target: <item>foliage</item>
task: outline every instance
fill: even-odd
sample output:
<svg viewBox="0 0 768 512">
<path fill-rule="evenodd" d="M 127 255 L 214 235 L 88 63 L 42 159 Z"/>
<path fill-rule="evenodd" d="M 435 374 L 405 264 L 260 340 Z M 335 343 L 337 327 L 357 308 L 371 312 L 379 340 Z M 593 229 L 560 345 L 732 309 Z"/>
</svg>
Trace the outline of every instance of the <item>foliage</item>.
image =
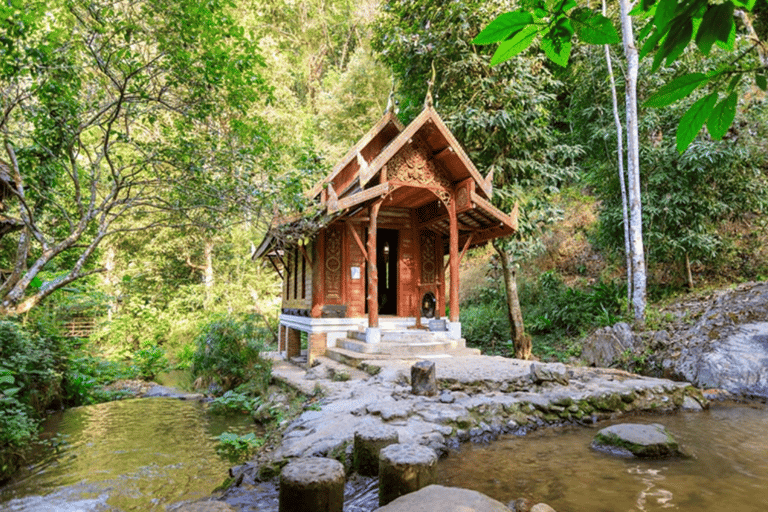
<svg viewBox="0 0 768 512">
<path fill-rule="evenodd" d="M 218 436 L 219 443 L 216 448 L 217 453 L 233 464 L 241 463 L 245 461 L 259 448 L 264 445 L 265 439 L 257 437 L 253 432 L 241 435 L 225 432 Z"/>
<path fill-rule="evenodd" d="M 503 355 L 507 356 L 514 355 L 514 348 L 508 344 L 510 330 L 504 289 L 490 284 L 469 302 L 462 304 L 460 315 L 462 326 L 462 335 L 470 346 L 480 348 L 484 353 L 492 355 Z"/>
<path fill-rule="evenodd" d="M 85 345 L 71 351 L 68 357 L 62 388 L 62 401 L 69 406 L 85 405 L 117 399 L 123 397 L 118 393 L 109 393 L 104 391 L 102 387 L 120 379 L 131 379 L 137 376 L 135 368 L 124 362 L 107 360 L 93 355 L 94 347 Z"/>
<path fill-rule="evenodd" d="M 249 395 L 230 390 L 221 396 L 214 399 L 209 403 L 208 410 L 210 413 L 219 415 L 242 414 L 250 414 L 260 403 L 260 399 L 251 397 Z"/>
<path fill-rule="evenodd" d="M 556 333 L 572 337 L 592 328 L 612 325 L 622 319 L 622 312 L 626 295 L 626 285 L 617 281 L 605 282 L 598 282 L 583 289 L 567 286 L 556 273 L 549 271 L 541 274 L 535 286 L 527 291 L 526 302 L 531 304 L 526 313 L 526 323 L 531 333 L 536 334 Z"/>
<path fill-rule="evenodd" d="M 221 213 L 248 208 L 247 196 L 258 189 L 251 176 L 268 139 L 268 126 L 248 109 L 267 100 L 271 93 L 260 74 L 263 61 L 256 46 L 233 15 L 230 0 L 212 0 L 203 7 L 192 0 L 120 2 L 77 0 L 65 2 L 10 2 L 2 6 L 2 38 L 11 51 L 0 54 L 0 130 L 3 140 L 3 195 L 11 198 L 3 206 L 3 256 L 10 264 L 0 284 L 0 314 L 18 314 L 27 311 L 59 289 L 99 271 L 93 261 L 103 240 L 113 234 L 171 222 L 211 222 L 228 217 Z"/>
<path fill-rule="evenodd" d="M 262 390 L 266 390 L 271 378 L 271 362 L 260 354 L 265 348 L 265 331 L 255 326 L 253 316 L 243 315 L 238 317 L 230 316 L 217 318 L 206 325 L 196 339 L 197 350 L 193 358 L 192 376 L 208 384 L 216 384 L 222 392 L 230 390 L 247 381 L 254 383 Z"/>
<path fill-rule="evenodd" d="M 715 46 L 730 55 L 734 54 L 737 31 L 734 15 L 736 7 L 745 21 L 746 35 L 751 41 L 750 46 L 726 62 L 701 72 L 697 71 L 678 76 L 661 87 L 644 102 L 645 107 L 664 107 L 689 96 L 696 90 L 706 86 L 710 91 L 692 105 L 681 118 L 676 135 L 676 149 L 680 154 L 690 145 L 705 123 L 712 139 L 718 140 L 725 136 L 735 117 L 738 98 L 737 86 L 744 75 L 751 75 L 759 89 L 766 90 L 768 67 L 764 45 L 765 33 L 757 33 L 748 17 L 753 10 L 757 12 L 755 0 L 739 0 L 711 3 L 706 0 L 644 0 L 630 14 L 644 20 L 638 39 L 641 44 L 640 59 L 653 54 L 650 72 L 658 71 L 663 63 L 671 67 L 692 41 L 704 57 L 710 57 Z M 500 43 L 491 64 L 501 63 L 528 48 L 538 35 L 542 36 L 540 45 L 550 60 L 565 67 L 570 57 L 574 33 L 586 44 L 613 44 L 618 42 L 618 36 L 610 20 L 589 9 L 580 7 L 572 0 L 548 4 L 542 0 L 525 1 L 520 10 L 500 14 L 472 41 L 476 44 Z"/>
<path fill-rule="evenodd" d="M 9 477 L 23 459 L 25 452 L 36 438 L 40 416 L 59 396 L 62 378 L 60 370 L 62 365 L 61 354 L 63 346 L 62 340 L 51 334 L 45 337 L 26 330 L 16 322 L 0 321 L 0 482 Z"/>
<path fill-rule="evenodd" d="M 156 345 L 148 345 L 134 353 L 134 361 L 139 377 L 147 381 L 151 381 L 160 373 L 164 371 L 168 368 L 168 362 L 163 349 Z"/>
<path fill-rule="evenodd" d="M 553 271 L 541 273 L 535 281 L 522 280 L 520 284 L 520 299 L 526 328 L 533 337 L 533 353 L 543 358 L 564 360 L 579 354 L 579 347 L 573 340 L 585 332 L 598 327 L 613 325 L 623 319 L 622 310 L 626 294 L 626 286 L 617 281 L 599 282 L 587 287 L 566 286 L 561 277 Z M 504 291 L 496 279 L 491 278 L 485 287 L 469 301 L 462 305 L 461 317 L 463 334 L 469 345 L 479 348 L 485 353 L 509 356 L 514 354 L 514 348 L 509 340 L 508 315 L 506 311 Z"/>
</svg>

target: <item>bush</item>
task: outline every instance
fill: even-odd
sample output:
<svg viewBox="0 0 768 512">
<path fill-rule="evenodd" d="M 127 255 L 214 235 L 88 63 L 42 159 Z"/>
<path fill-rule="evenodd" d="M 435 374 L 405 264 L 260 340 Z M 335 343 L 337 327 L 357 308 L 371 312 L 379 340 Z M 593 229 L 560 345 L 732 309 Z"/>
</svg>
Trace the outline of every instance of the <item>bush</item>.
<svg viewBox="0 0 768 512">
<path fill-rule="evenodd" d="M 481 291 L 475 300 L 464 305 L 461 309 L 461 315 L 462 333 L 469 346 L 480 348 L 485 354 L 502 355 L 509 355 L 510 349 L 514 353 L 509 344 L 510 332 L 506 301 L 504 291 L 494 287 L 490 287 Z"/>
<path fill-rule="evenodd" d="M 225 392 L 223 396 L 216 398 L 210 402 L 208 411 L 213 414 L 223 415 L 244 414 L 250 414 L 260 402 L 260 398 L 253 398 L 245 394 L 236 392 L 232 390 Z"/>
<path fill-rule="evenodd" d="M 622 319 L 626 301 L 626 284 L 619 281 L 599 282 L 584 289 L 566 286 L 562 280 L 556 273 L 551 271 L 541 274 L 535 286 L 528 289 L 525 297 L 520 299 L 527 305 L 523 309 L 526 325 L 532 334 L 548 334 L 555 333 L 565 336 L 575 336 L 588 329 L 615 324 Z"/>
<path fill-rule="evenodd" d="M 150 345 L 135 352 L 133 357 L 135 366 L 139 377 L 146 381 L 151 381 L 160 373 L 164 371 L 168 368 L 168 362 L 165 355 L 165 351 L 160 347 L 156 345 Z"/>
<path fill-rule="evenodd" d="M 36 439 L 40 415 L 60 397 L 62 377 L 60 370 L 63 359 L 62 350 L 64 346 L 62 339 L 53 335 L 45 337 L 24 330 L 18 323 L 10 321 L 0 321 L 0 482 L 12 475 L 27 450 Z"/>
<path fill-rule="evenodd" d="M 233 464 L 241 463 L 248 459 L 256 450 L 264 444 L 265 440 L 258 437 L 253 433 L 243 435 L 239 435 L 229 432 L 225 432 L 218 437 L 219 443 L 216 449 L 217 453 Z"/>
<path fill-rule="evenodd" d="M 271 362 L 261 357 L 261 352 L 265 347 L 265 331 L 254 326 L 254 319 L 249 316 L 237 317 L 227 316 L 215 320 L 206 325 L 195 341 L 197 349 L 193 357 L 192 374 L 198 385 L 216 385 L 222 392 L 230 390 L 247 381 L 251 381 L 256 388 L 262 392 L 267 388 L 271 379 Z"/>
</svg>

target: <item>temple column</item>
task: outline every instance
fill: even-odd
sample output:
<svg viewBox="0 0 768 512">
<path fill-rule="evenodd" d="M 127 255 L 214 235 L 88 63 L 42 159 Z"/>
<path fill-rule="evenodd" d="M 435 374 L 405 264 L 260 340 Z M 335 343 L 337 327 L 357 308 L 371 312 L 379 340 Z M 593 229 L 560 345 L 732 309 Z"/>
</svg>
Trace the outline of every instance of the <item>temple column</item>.
<svg viewBox="0 0 768 512">
<path fill-rule="evenodd" d="M 450 270 L 449 307 L 449 320 L 448 325 L 449 337 L 456 339 L 461 338 L 461 325 L 459 321 L 459 251 L 458 246 L 459 240 L 458 221 L 457 217 L 455 196 L 452 194 L 451 200 L 448 207 L 450 228 L 449 235 Z"/>
<path fill-rule="evenodd" d="M 378 304 L 378 281 L 377 258 L 377 217 L 381 206 L 382 200 L 378 200 L 369 207 L 369 222 L 367 246 L 368 260 L 367 272 L 368 284 L 368 294 L 367 298 L 368 310 L 368 327 L 366 331 L 366 343 L 378 343 L 381 339 L 381 332 L 379 327 Z"/>
</svg>

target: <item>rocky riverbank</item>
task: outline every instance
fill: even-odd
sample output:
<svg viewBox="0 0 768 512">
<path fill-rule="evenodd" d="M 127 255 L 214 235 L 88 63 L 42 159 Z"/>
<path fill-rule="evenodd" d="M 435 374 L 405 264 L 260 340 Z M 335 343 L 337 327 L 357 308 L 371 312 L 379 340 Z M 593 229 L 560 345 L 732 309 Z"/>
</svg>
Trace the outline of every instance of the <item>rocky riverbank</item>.
<svg viewBox="0 0 768 512">
<path fill-rule="evenodd" d="M 768 399 L 768 282 L 741 284 L 733 289 L 721 290 L 684 299 L 661 310 L 663 329 L 635 332 L 625 323 L 599 330 L 585 341 L 582 357 L 586 364 L 603 367 L 618 366 L 642 366 L 643 372 L 653 372 L 659 375 L 677 380 L 685 380 L 701 388 L 718 388 L 736 396 Z"/>
<path fill-rule="evenodd" d="M 590 424 L 602 420 L 640 412 L 672 412 L 680 409 L 700 410 L 709 404 L 698 389 L 687 383 L 636 375 L 618 370 L 576 367 L 485 356 L 435 358 L 439 394 L 431 397 L 411 394 L 410 367 L 415 361 L 403 360 L 369 361 L 362 365 L 366 372 L 344 366 L 322 357 L 322 364 L 308 372 L 284 362 L 275 363 L 274 377 L 306 393 L 323 393 L 323 398 L 286 426 L 280 444 L 254 461 L 231 470 L 235 484 L 224 494 L 223 500 L 239 510 L 277 510 L 277 504 L 268 497 L 275 489 L 270 480 L 289 459 L 306 456 L 325 456 L 340 459 L 348 468 L 351 461 L 352 443 L 356 431 L 386 425 L 397 429 L 400 442 L 417 443 L 431 447 L 442 454 L 464 442 L 488 442 L 503 434 L 521 434 L 534 429 L 571 423 Z M 353 510 L 372 510 L 369 503 L 347 508 Z M 366 480 L 357 487 L 371 486 Z"/>
</svg>

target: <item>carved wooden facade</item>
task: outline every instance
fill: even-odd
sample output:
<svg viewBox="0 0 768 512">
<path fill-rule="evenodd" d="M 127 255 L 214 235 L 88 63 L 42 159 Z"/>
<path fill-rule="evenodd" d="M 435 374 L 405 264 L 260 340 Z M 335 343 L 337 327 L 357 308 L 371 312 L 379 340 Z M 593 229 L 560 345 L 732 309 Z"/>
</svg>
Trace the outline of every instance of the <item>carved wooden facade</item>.
<svg viewBox="0 0 768 512">
<path fill-rule="evenodd" d="M 304 238 L 312 241 L 301 246 L 281 243 L 280 230 L 296 220 L 277 219 L 255 255 L 270 258 L 283 277 L 281 330 L 288 346 L 298 330 L 308 333 L 310 358 L 323 351 L 331 336 L 347 330 L 365 330 L 368 342 L 377 342 L 380 316 L 410 319 L 415 327 L 420 327 L 423 315 L 441 316 L 448 306 L 448 326 L 452 336 L 460 336 L 458 301 L 458 264 L 468 248 L 514 232 L 516 228 L 516 212 L 509 216 L 491 205 L 491 177 L 483 178 L 434 110 L 428 106 L 409 126 L 403 126 L 392 113 L 387 113 L 348 153 L 326 178 L 309 192 L 310 198 L 318 202 L 329 220 L 324 227 Z"/>
</svg>

